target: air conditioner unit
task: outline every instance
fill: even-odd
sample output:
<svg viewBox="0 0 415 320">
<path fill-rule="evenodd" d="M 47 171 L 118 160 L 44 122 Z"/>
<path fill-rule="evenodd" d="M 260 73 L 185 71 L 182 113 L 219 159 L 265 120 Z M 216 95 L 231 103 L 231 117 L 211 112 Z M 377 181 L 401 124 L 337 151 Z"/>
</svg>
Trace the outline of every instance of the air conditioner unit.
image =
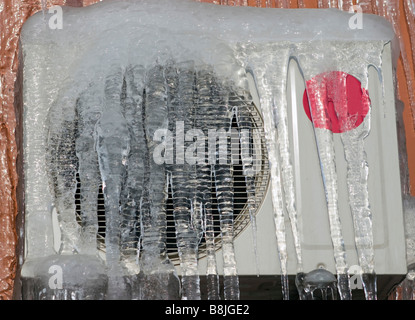
<svg viewBox="0 0 415 320">
<path fill-rule="evenodd" d="M 350 14 L 334 10 L 286 10 L 247 8 L 228 8 L 186 1 L 160 1 L 151 4 L 139 1 L 103 2 L 88 8 L 65 8 L 62 15 L 63 29 L 51 28 L 49 15 L 36 14 L 24 24 L 21 41 L 24 60 L 24 116 L 23 120 L 26 228 L 26 249 L 29 254 L 42 257 L 55 254 L 60 246 L 60 228 L 56 213 L 56 201 L 48 184 L 48 169 L 50 165 L 46 152 L 51 107 L 57 98 L 68 97 L 75 103 L 80 92 L 88 87 L 89 81 L 104 82 L 108 66 L 117 62 L 123 67 L 132 62 L 147 66 L 171 55 L 180 61 L 195 60 L 211 64 L 215 70 L 228 74 L 236 55 L 250 55 L 240 47 L 258 45 L 254 54 L 265 60 L 273 52 L 257 49 L 270 43 L 290 47 L 317 43 L 328 48 L 337 40 L 347 49 L 347 44 L 352 43 L 356 47 L 374 43 L 381 60 L 382 78 L 374 67 L 368 66 L 368 89 L 371 105 L 370 133 L 364 141 L 369 170 L 368 187 L 373 223 L 373 238 L 376 274 L 390 278 L 385 280 L 388 285 L 394 275 L 404 275 L 406 271 L 405 246 L 396 127 L 394 84 L 395 39 L 389 25 L 379 17 L 364 15 L 365 28 L 361 30 L 348 30 Z M 286 88 L 282 93 L 287 98 L 288 114 L 287 120 L 291 162 L 294 169 L 295 200 L 299 219 L 299 229 L 304 272 L 322 268 L 336 274 L 325 193 L 313 125 L 304 109 L 305 84 L 309 79 L 304 77 L 303 60 L 294 50 L 287 60 L 281 59 L 282 64 L 286 63 Z M 253 103 L 250 107 L 251 124 L 258 129 L 253 143 L 259 155 L 259 170 L 256 177 L 255 214 L 257 226 L 255 255 L 253 236 L 241 167 L 234 167 L 235 206 L 234 219 L 234 244 L 238 275 L 253 282 L 253 291 L 270 282 L 273 288 L 280 286 L 275 277 L 281 273 L 277 244 L 269 163 L 264 131 L 260 89 L 263 84 L 258 82 L 255 66 L 247 65 L 245 71 Z M 347 165 L 340 136 L 333 133 L 338 193 L 338 205 L 348 266 L 358 265 L 347 185 Z M 175 241 L 174 224 L 170 207 L 167 201 L 167 245 L 170 257 L 180 276 L 181 272 Z M 101 258 L 105 259 L 105 210 L 101 187 L 97 197 L 98 241 Z M 293 237 L 290 222 L 286 213 L 285 224 L 287 238 L 288 274 L 294 276 L 298 271 Z M 200 243 L 198 269 L 201 276 L 206 274 L 206 245 Z M 216 228 L 218 271 L 223 271 L 220 230 Z M 338 71 L 335 64 L 331 65 L 320 51 L 320 62 L 324 71 Z M 71 166 L 71 160 L 64 150 L 55 154 L 57 159 Z M 78 183 L 72 208 L 79 215 L 78 204 L 81 190 Z M 347 65 L 348 56 L 342 51 L 342 66 Z M 91 65 L 97 71 L 92 78 L 88 71 Z M 61 136 L 66 137 L 72 135 L 70 127 Z M 30 276 L 30 269 L 23 268 L 23 275 Z M 144 47 L 150 53 L 143 55 L 138 54 Z M 262 25 L 256 28 L 253 24 L 262 20 Z M 95 103 L 102 102 L 97 94 Z M 343 34 L 344 38 L 339 40 L 337 34 Z M 238 75 L 232 74 L 233 79 L 240 79 Z M 110 22 L 115 23 L 107 29 Z"/>
</svg>

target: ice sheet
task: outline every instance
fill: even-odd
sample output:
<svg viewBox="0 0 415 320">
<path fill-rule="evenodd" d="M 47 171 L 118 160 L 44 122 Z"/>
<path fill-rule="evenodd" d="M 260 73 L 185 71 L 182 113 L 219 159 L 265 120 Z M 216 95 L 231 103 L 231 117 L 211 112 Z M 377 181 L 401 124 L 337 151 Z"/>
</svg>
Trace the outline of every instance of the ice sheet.
<svg viewBox="0 0 415 320">
<path fill-rule="evenodd" d="M 390 26 L 384 19 L 370 15 L 365 16 L 365 28 L 357 32 L 349 28 L 350 14 L 334 10 L 265 10 L 258 8 L 235 7 L 229 8 L 183 0 L 179 1 L 156 0 L 151 2 L 141 1 L 102 2 L 87 8 L 63 8 L 64 27 L 57 30 L 49 29 L 41 12 L 36 14 L 25 23 L 22 34 L 22 46 L 25 58 L 25 143 L 27 184 L 26 189 L 28 258 L 53 255 L 51 215 L 54 206 L 59 212 L 69 253 L 78 250 L 78 227 L 64 216 L 75 217 L 73 204 L 60 206 L 61 197 L 71 197 L 75 184 L 76 164 L 65 158 L 70 169 L 63 184 L 58 179 L 63 170 L 49 166 L 44 152 L 51 127 L 61 135 L 60 123 L 71 132 L 77 113 L 88 123 L 77 140 L 63 145 L 65 153 L 74 155 L 78 152 L 80 170 L 84 170 L 90 180 L 85 180 L 84 188 L 96 189 L 98 161 L 106 201 L 107 237 L 107 264 L 118 265 L 120 259 L 128 258 L 127 269 L 138 271 L 134 265 L 136 250 L 128 244 L 138 240 L 128 236 L 139 223 L 129 205 L 140 201 L 141 218 L 140 222 L 143 248 L 142 270 L 149 277 L 155 262 L 164 261 L 166 268 L 159 272 L 174 273 L 165 253 L 165 199 L 168 180 L 165 167 L 151 161 L 155 151 L 154 134 L 158 129 L 168 129 L 169 123 L 167 89 L 170 84 L 165 67 L 172 63 L 179 65 L 192 60 L 192 68 L 199 71 L 198 80 L 207 77 L 218 116 L 215 120 L 220 127 L 230 126 L 232 103 L 230 92 L 243 92 L 246 88 L 246 72 L 250 69 L 257 81 L 270 161 L 276 230 L 282 275 L 286 276 L 286 255 L 284 209 L 288 211 L 296 241 L 298 269 L 302 270 L 294 190 L 285 117 L 285 83 L 289 58 L 297 59 L 307 81 L 322 73 L 333 70 L 344 71 L 358 78 L 367 90 L 367 67 L 372 65 L 378 68 L 381 79 L 381 53 L 386 42 L 396 46 L 396 40 Z M 182 261 L 183 270 L 190 278 L 189 291 L 192 298 L 198 298 L 197 247 L 203 221 L 199 205 L 201 197 L 192 184 L 195 177 L 186 177 L 174 167 L 170 170 L 172 187 L 176 198 L 180 197 L 175 188 L 185 192 L 184 197 L 194 199 L 182 211 L 176 210 L 176 228 L 179 242 L 183 236 L 192 249 Z M 211 166 L 218 196 L 225 270 L 225 297 L 238 299 L 237 268 L 233 250 L 233 191 L 231 187 L 232 171 L 229 164 Z M 317 127 L 315 131 L 326 189 L 338 275 L 347 273 L 337 212 L 337 183 L 330 131 Z M 140 110 L 143 123 L 133 123 L 127 100 L 122 111 L 123 76 L 130 67 L 142 69 L 134 78 L 143 95 L 137 94 L 126 84 L 130 102 L 140 104 L 144 99 L 146 110 Z M 90 149 L 93 143 L 87 136 L 91 132 L 91 126 L 95 128 L 97 158 L 81 155 L 81 141 Z M 179 103 L 191 113 L 192 103 L 186 106 L 187 90 L 193 85 L 185 82 Z M 128 173 L 140 175 L 144 169 L 144 185 L 128 183 Z M 85 232 L 96 233 L 96 221 L 92 211 L 84 213 L 92 225 Z M 108 81 L 115 86 L 113 90 L 93 86 Z M 48 172 L 59 187 L 38 181 L 47 181 Z M 62 108 L 62 116 L 57 112 L 58 121 L 50 118 L 58 107 Z M 92 106 L 86 114 L 81 107 L 84 100 Z M 102 108 L 94 110 L 94 104 L 101 103 L 97 97 L 104 97 Z M 133 168 L 138 159 L 144 159 L 145 166 Z M 147 145 L 141 152 L 135 138 Z M 128 214 L 122 218 L 118 202 Z M 95 113 L 99 121 L 87 118 Z M 275 74 L 265 70 L 275 66 Z M 312 119 L 316 127 L 321 119 Z"/>
</svg>

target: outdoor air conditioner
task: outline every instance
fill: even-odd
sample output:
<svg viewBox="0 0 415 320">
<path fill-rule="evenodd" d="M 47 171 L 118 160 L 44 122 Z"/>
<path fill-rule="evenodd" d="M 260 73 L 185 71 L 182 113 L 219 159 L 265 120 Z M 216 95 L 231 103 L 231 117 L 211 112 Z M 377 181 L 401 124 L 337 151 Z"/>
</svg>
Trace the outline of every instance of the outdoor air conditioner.
<svg viewBox="0 0 415 320">
<path fill-rule="evenodd" d="M 120 21 L 109 29 L 108 43 L 103 46 L 101 38 L 96 38 L 108 21 L 117 21 L 116 17 L 133 12 L 138 15 L 142 14 L 139 1 L 105 2 L 84 9 L 65 8 L 63 15 L 63 28 L 50 28 L 42 14 L 37 14 L 25 23 L 22 34 L 22 42 L 24 69 L 24 113 L 23 117 L 26 220 L 31 229 L 25 248 L 42 256 L 55 253 L 61 243 L 53 197 L 47 184 L 47 160 L 44 153 L 47 118 L 51 104 L 64 85 L 75 92 L 77 83 L 70 72 L 82 65 L 94 65 L 104 70 L 111 59 L 105 60 L 87 53 L 96 46 L 111 51 L 116 47 L 118 31 L 135 24 L 133 20 Z M 364 142 L 369 170 L 368 188 L 372 215 L 376 275 L 405 275 L 406 269 L 404 230 L 396 125 L 394 81 L 395 41 L 390 26 L 379 17 L 364 15 L 365 29 L 347 31 L 342 41 L 352 43 L 375 42 L 382 46 L 381 55 L 382 79 L 374 67 L 369 66 L 368 89 L 371 105 L 371 118 L 370 133 Z M 262 44 L 270 41 L 275 44 L 299 45 L 315 41 L 328 46 L 341 30 L 347 30 L 350 15 L 334 10 L 288 10 L 241 8 L 227 8 L 186 1 L 170 1 L 170 10 L 166 1 L 158 1 L 142 18 L 150 23 L 154 19 L 159 19 L 161 29 L 165 34 L 164 24 L 175 18 L 173 13 L 182 12 L 183 25 L 174 25 L 172 35 L 178 42 L 172 53 L 186 59 L 186 52 L 193 56 L 192 45 L 180 43 L 181 35 L 188 40 L 200 39 L 185 36 L 184 30 L 206 16 L 199 27 L 209 35 L 217 33 L 214 38 L 201 38 L 202 50 L 199 59 L 214 60 L 208 51 L 210 44 L 215 45 L 212 50 L 221 50 L 222 46 L 229 45 L 230 51 L 223 51 L 229 54 L 242 42 Z M 303 104 L 305 81 L 299 59 L 293 55 L 287 68 L 287 88 L 285 93 L 288 104 L 288 132 L 290 144 L 290 156 L 294 172 L 296 206 L 299 216 L 304 273 L 322 267 L 336 275 L 323 181 L 312 123 L 307 116 Z M 253 142 L 260 155 L 260 169 L 256 178 L 257 187 L 256 202 L 257 242 L 257 257 L 254 252 L 253 235 L 244 197 L 235 193 L 239 206 L 234 225 L 235 229 L 234 244 L 238 275 L 260 282 L 281 273 L 276 241 L 267 150 L 265 144 L 259 87 L 254 71 L 248 73 L 249 90 L 253 100 L 251 111 L 252 123 L 259 129 Z M 338 183 L 338 202 L 348 266 L 358 265 L 346 180 L 347 165 L 344 158 L 343 145 L 338 135 L 333 134 Z M 126 42 L 124 47 L 114 50 L 114 61 L 122 61 L 138 57 L 130 52 L 152 44 L 163 48 L 164 39 L 159 42 L 145 35 L 162 36 L 142 26 L 142 44 Z M 296 257 L 289 219 L 285 218 L 287 235 L 288 275 L 297 274 Z M 265 29 L 269 26 L 270 35 L 264 35 L 260 28 L 244 38 L 244 33 L 237 29 L 245 21 L 249 30 L 249 24 L 263 17 Z M 206 256 L 202 243 L 199 254 L 199 275 L 206 275 Z M 87 35 L 91 40 L 88 47 L 80 42 L 84 34 L 77 29 L 78 24 L 82 30 L 83 23 L 88 24 Z M 330 28 L 330 21 L 344 24 L 334 31 L 330 30 L 318 40 L 313 40 L 325 29 Z M 180 276 L 181 272 L 176 250 L 171 248 L 170 256 Z M 232 21 L 233 12 L 240 14 L 227 26 L 228 31 L 220 33 L 220 21 Z M 218 237 L 217 259 L 219 274 L 222 269 L 222 254 Z M 102 195 L 97 200 L 97 214 L 103 216 Z M 297 24 L 289 19 L 302 21 L 308 14 L 311 18 L 308 23 Z M 187 9 L 201 11 L 194 17 L 184 14 Z M 278 34 L 276 24 L 287 30 L 286 34 Z M 99 236 L 101 241 L 106 229 L 100 224 Z M 100 241 L 101 256 L 105 259 L 104 244 Z M 225 70 L 227 62 L 225 58 L 218 67 Z M 160 50 L 159 54 L 162 60 L 169 52 Z M 93 16 L 93 10 L 102 10 L 100 16 Z M 242 181 L 242 176 L 235 170 L 235 177 Z M 168 230 L 168 237 L 174 238 L 174 231 Z M 218 16 L 217 24 L 208 21 Z M 318 21 L 321 25 L 314 26 L 311 21 Z M 132 39 L 140 39 L 136 32 Z M 102 74 L 95 81 L 103 81 Z M 107 53 L 103 50 L 99 54 L 103 56 Z"/>
</svg>

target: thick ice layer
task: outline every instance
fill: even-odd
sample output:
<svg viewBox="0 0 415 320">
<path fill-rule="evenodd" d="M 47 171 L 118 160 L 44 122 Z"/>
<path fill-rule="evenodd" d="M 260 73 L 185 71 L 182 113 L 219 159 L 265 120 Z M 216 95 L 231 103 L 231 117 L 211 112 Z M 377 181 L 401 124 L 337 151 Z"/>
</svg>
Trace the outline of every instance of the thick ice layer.
<svg viewBox="0 0 415 320">
<path fill-rule="evenodd" d="M 349 27 L 350 14 L 335 9 L 319 10 L 288 9 L 282 10 L 275 10 L 247 7 L 223 7 L 205 3 L 199 3 L 188 0 L 184 0 L 172 2 L 165 0 L 159 0 L 150 2 L 141 1 L 103 2 L 84 8 L 63 7 L 66 28 L 73 27 L 73 23 L 91 26 L 88 30 L 82 30 L 86 33 L 93 34 L 102 27 L 100 22 L 111 21 L 118 27 L 123 28 L 140 25 L 146 30 L 165 29 L 173 31 L 185 31 L 181 37 L 192 34 L 217 35 L 221 39 L 243 41 L 250 39 L 257 41 L 272 40 L 306 41 L 311 40 L 318 34 L 319 40 L 331 40 L 340 39 L 345 41 L 352 40 L 392 40 L 395 36 L 385 20 L 375 15 L 364 15 L 365 26 L 357 32 Z M 30 18 L 24 27 L 35 22 L 44 23 L 40 12 L 37 19 Z M 140 16 L 140 20 L 118 20 L 117 17 L 135 17 Z M 102 11 L 98 18 L 92 17 L 97 10 Z M 40 35 L 44 29 L 38 29 Z M 180 23 L 170 23 L 173 21 L 180 21 Z M 254 23 L 261 20 L 261 24 Z M 61 31 L 66 33 L 64 27 Z"/>
<path fill-rule="evenodd" d="M 107 266 L 115 276 L 125 265 L 129 275 L 138 275 L 138 224 L 142 249 L 140 257 L 141 276 L 148 281 L 139 296 L 144 299 L 177 297 L 175 270 L 166 253 L 166 202 L 168 183 L 172 187 L 177 237 L 186 291 L 184 298 L 199 298 L 197 248 L 204 231 L 208 253 L 208 273 L 213 297 L 217 296 L 217 276 L 210 200 L 207 196 L 209 181 L 214 183 L 218 204 L 224 265 L 225 299 L 239 298 L 238 274 L 233 243 L 233 192 L 231 157 L 218 151 L 208 156 L 216 161 L 209 165 L 188 165 L 168 167 L 154 158 L 161 145 L 154 134 L 182 125 L 183 132 L 194 125 L 203 132 L 210 129 L 230 129 L 232 116 L 237 114 L 239 126 L 246 124 L 246 116 L 240 107 L 248 103 L 246 72 L 253 73 L 260 98 L 272 181 L 271 189 L 284 295 L 288 299 L 287 258 L 284 215 L 287 210 L 294 236 L 298 270 L 302 271 L 302 262 L 295 189 L 291 162 L 285 93 L 289 58 L 297 60 L 307 82 L 322 73 L 335 70 L 349 73 L 360 80 L 363 88 L 367 89 L 367 67 L 376 66 L 382 79 L 380 55 L 386 42 L 395 42 L 393 33 L 385 21 L 375 16 L 365 16 L 365 27 L 357 32 L 348 28 L 350 14 L 333 10 L 304 11 L 300 10 L 265 10 L 241 7 L 222 7 L 188 1 L 106 1 L 84 9 L 63 8 L 64 27 L 60 30 L 48 29 L 41 13 L 27 20 L 22 33 L 22 47 L 24 52 L 27 87 L 25 94 L 26 109 L 25 138 L 27 220 L 28 256 L 41 257 L 53 254 L 50 217 L 54 205 L 61 221 L 64 252 L 93 252 L 97 226 L 95 197 L 101 180 L 105 197 Z M 318 125 L 324 123 L 322 108 L 313 121 L 325 189 L 340 292 L 343 298 L 347 296 L 347 266 L 337 204 L 337 182 L 332 132 Z M 355 168 L 363 163 L 363 171 L 367 173 L 362 137 L 355 138 L 344 135 L 343 140 L 349 168 L 350 205 L 356 223 L 369 231 L 356 230 L 360 262 L 372 271 L 371 225 L 367 194 L 367 179 L 357 179 Z M 80 200 L 84 225 L 80 228 L 75 222 L 74 191 L 76 184 L 77 172 L 83 192 L 91 195 Z M 243 150 L 242 158 L 248 196 L 248 206 L 252 202 L 253 182 L 249 174 L 250 164 Z M 47 146 L 61 149 L 65 156 L 62 163 L 59 154 L 44 154 Z M 117 285 L 124 280 L 114 276 L 108 281 L 117 296 Z M 45 181 L 47 171 L 52 180 L 50 186 L 38 182 Z M 168 141 L 164 136 L 164 156 L 168 155 Z M 174 160 L 186 157 L 175 149 Z M 174 291 L 157 292 L 164 284 Z M 322 88 L 316 87 L 316 99 L 321 99 Z M 360 150 L 358 155 L 349 153 L 355 146 Z M 239 137 L 242 146 L 247 138 L 241 133 Z M 199 142 L 189 140 L 196 151 Z M 96 156 L 87 152 L 95 147 Z M 90 138 L 95 131 L 95 145 Z M 229 148 L 230 138 L 224 145 Z"/>
</svg>

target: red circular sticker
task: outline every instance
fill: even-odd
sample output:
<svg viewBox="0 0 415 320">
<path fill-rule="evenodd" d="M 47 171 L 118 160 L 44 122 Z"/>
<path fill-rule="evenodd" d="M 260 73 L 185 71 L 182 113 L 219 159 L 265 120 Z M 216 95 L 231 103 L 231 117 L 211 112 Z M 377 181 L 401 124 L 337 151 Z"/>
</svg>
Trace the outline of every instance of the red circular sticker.
<svg viewBox="0 0 415 320">
<path fill-rule="evenodd" d="M 345 132 L 353 129 L 359 126 L 363 121 L 369 110 L 370 104 L 370 100 L 367 90 L 361 88 L 361 84 L 359 80 L 349 74 L 338 71 L 333 71 L 320 74 L 311 79 L 306 82 L 306 89 L 303 96 L 303 107 L 308 117 L 313 123 L 315 127 L 328 129 L 335 133 Z"/>
</svg>

